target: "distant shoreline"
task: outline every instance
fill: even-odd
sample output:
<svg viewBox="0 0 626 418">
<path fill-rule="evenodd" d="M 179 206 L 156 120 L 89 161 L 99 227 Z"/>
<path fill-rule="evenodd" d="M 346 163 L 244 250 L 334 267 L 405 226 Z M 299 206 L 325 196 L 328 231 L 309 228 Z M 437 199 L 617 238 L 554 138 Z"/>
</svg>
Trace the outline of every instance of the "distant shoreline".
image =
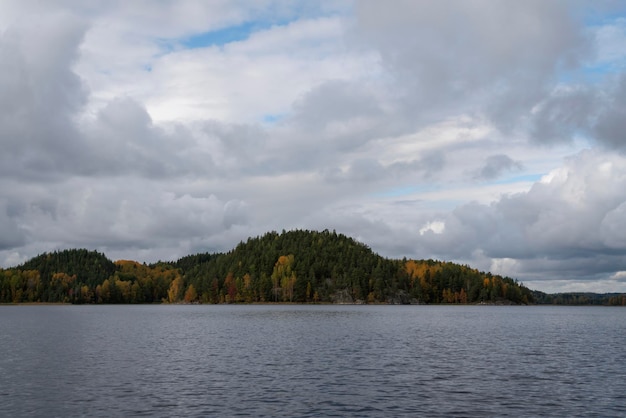
<svg viewBox="0 0 626 418">
<path fill-rule="evenodd" d="M 75 304 L 63 302 L 22 302 L 18 303 L 0 303 L 0 307 L 17 306 L 195 306 L 282 306 L 357 306 L 459 306 L 491 306 L 506 307 L 510 306 L 527 307 L 540 307 L 544 306 L 565 307 L 574 307 L 578 306 L 583 307 L 621 307 L 622 305 L 582 304 L 517 304 L 495 303 L 479 303 L 457 304 L 452 303 L 410 304 L 378 303 L 364 304 L 366 303 L 337 303 L 327 302 L 309 303 L 287 302 L 264 302 L 242 303 L 220 303 L 216 304 L 212 303 L 95 303 Z"/>
<path fill-rule="evenodd" d="M 43 305 L 66 305 L 70 306 L 74 304 L 63 302 L 19 302 L 17 303 L 0 303 L 0 306 L 23 306 L 38 305 L 36 306 Z"/>
</svg>

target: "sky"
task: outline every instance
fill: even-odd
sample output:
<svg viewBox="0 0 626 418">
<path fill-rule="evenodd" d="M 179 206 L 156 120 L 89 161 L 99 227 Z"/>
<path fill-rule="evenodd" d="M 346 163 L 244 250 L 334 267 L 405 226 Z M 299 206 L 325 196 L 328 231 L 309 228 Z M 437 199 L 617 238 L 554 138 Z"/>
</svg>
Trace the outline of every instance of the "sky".
<svg viewBox="0 0 626 418">
<path fill-rule="evenodd" d="M 385 257 L 453 261 L 516 279 L 532 289 L 550 292 L 626 292 L 626 3 L 618 1 L 538 0 L 355 1 L 115 0 L 2 0 L 0 10 L 0 268 L 13 267 L 43 252 L 74 248 L 98 250 L 110 258 L 154 262 L 202 252 L 226 252 L 249 237 L 290 229 L 335 230 L 357 239 Z"/>
</svg>

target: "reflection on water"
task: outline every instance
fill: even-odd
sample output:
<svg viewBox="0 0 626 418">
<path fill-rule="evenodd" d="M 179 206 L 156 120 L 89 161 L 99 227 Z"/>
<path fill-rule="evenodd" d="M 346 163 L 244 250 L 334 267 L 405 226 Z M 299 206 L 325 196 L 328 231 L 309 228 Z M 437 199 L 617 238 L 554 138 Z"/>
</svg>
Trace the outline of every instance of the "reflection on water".
<svg viewBox="0 0 626 418">
<path fill-rule="evenodd" d="M 273 416 L 623 416 L 626 409 L 626 351 L 623 347 L 626 330 L 626 310 L 617 308 L 450 306 L 317 306 L 278 305 L 254 306 L 6 306 L 0 307 L 0 416 Z"/>
</svg>

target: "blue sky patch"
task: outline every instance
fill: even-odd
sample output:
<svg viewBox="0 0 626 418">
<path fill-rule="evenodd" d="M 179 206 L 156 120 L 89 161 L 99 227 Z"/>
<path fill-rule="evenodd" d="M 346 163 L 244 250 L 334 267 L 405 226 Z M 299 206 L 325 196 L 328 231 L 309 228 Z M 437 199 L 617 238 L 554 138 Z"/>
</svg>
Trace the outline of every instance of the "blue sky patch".
<svg viewBox="0 0 626 418">
<path fill-rule="evenodd" d="M 222 46 L 234 42 L 242 41 L 248 39 L 253 33 L 271 28 L 273 26 L 280 26 L 288 24 L 290 21 L 278 21 L 269 20 L 265 21 L 251 21 L 243 23 L 239 25 L 231 26 L 216 30 L 196 34 L 180 40 L 180 44 L 187 48 L 192 49 L 202 48 L 214 46 Z"/>
<path fill-rule="evenodd" d="M 286 117 L 286 113 L 279 113 L 275 114 L 268 114 L 263 116 L 262 118 L 262 122 L 269 125 L 277 123 L 284 119 Z"/>
<path fill-rule="evenodd" d="M 197 34 L 184 39 L 181 42 L 182 45 L 190 49 L 202 48 L 212 46 L 221 46 L 233 42 L 241 41 L 249 38 L 251 34 L 259 29 L 258 24 L 254 22 L 247 22 L 240 25 L 228 27 L 214 31 L 211 31 Z"/>
</svg>

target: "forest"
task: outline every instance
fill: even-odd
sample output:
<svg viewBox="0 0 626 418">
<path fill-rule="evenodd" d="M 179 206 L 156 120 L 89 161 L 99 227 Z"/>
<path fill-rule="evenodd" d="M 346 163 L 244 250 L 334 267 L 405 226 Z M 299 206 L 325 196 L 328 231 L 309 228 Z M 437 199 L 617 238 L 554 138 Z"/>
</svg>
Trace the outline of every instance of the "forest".
<svg viewBox="0 0 626 418">
<path fill-rule="evenodd" d="M 129 260 L 110 261 L 104 254 L 84 249 L 72 249 L 41 254 L 14 268 L 0 269 L 0 303 L 70 303 L 74 304 L 155 303 L 346 303 L 369 304 L 493 304 L 576 303 L 588 301 L 599 304 L 626 304 L 624 295 L 615 294 L 605 300 L 597 297 L 575 298 L 532 291 L 515 280 L 450 262 L 431 260 L 389 259 L 376 254 L 366 245 L 335 231 L 294 230 L 280 233 L 272 232 L 243 241 L 228 253 L 204 253 L 186 256 L 178 260 L 147 264 Z"/>
<path fill-rule="evenodd" d="M 577 292 L 548 294 L 537 291 L 533 291 L 533 297 L 536 304 L 570 305 L 590 305 L 613 306 L 626 306 L 626 294 L 620 293 L 606 293 L 602 294 L 585 292 Z"/>
</svg>

